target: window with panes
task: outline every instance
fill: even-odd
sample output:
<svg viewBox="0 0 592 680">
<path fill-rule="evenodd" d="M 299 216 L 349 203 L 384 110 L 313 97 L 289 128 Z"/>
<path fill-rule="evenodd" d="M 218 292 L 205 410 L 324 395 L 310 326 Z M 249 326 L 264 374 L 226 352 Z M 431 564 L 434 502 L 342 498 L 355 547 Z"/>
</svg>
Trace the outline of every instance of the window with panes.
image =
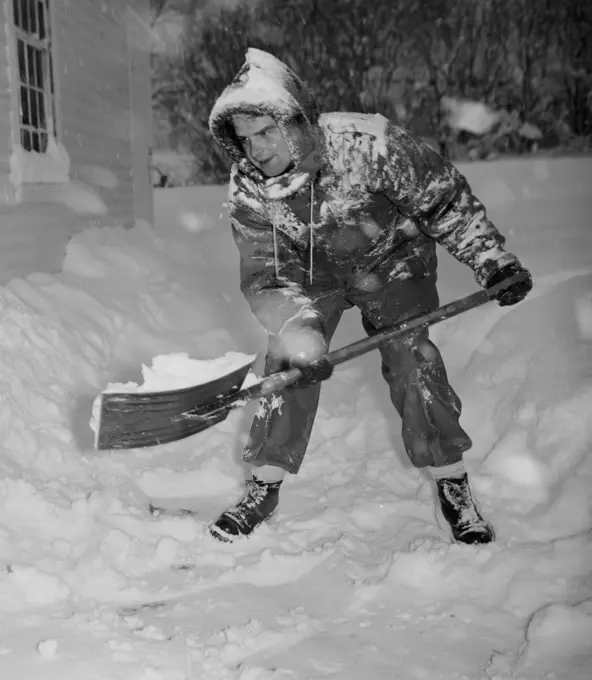
<svg viewBox="0 0 592 680">
<path fill-rule="evenodd" d="M 20 142 L 26 151 L 42 153 L 46 151 L 50 136 L 55 136 L 55 109 L 51 35 L 49 15 L 49 0 L 13 0 L 13 14 L 18 72 Z"/>
</svg>

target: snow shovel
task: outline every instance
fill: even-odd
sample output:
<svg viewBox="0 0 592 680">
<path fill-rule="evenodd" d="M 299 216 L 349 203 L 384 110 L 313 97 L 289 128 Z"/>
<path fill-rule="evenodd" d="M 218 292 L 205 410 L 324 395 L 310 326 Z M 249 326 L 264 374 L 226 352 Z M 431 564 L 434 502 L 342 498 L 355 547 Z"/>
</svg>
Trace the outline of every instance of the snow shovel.
<svg viewBox="0 0 592 680">
<path fill-rule="evenodd" d="M 210 382 L 185 388 L 161 392 L 128 393 L 102 392 L 95 442 L 96 450 L 141 448 L 177 441 L 205 430 L 223 421 L 233 409 L 244 406 L 249 401 L 273 394 L 297 383 L 301 376 L 299 369 L 292 369 L 267 376 L 249 387 L 240 389 L 254 363 L 256 359 Z M 370 352 L 397 338 L 455 316 L 488 302 L 500 291 L 526 278 L 526 273 L 520 273 L 498 284 L 447 304 L 429 312 L 410 317 L 393 327 L 329 353 L 325 357 L 335 366 Z"/>
</svg>

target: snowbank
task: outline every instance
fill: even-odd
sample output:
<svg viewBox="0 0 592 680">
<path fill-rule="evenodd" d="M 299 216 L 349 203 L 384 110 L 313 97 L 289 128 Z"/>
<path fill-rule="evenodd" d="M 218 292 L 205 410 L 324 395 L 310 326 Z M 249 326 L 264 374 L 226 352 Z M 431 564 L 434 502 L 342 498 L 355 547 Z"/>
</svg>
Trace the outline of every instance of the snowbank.
<svg viewBox="0 0 592 680">
<path fill-rule="evenodd" d="M 238 348 L 240 340 L 223 327 L 216 299 L 202 296 L 191 252 L 154 234 L 150 227 L 140 224 L 134 230 L 104 229 L 89 230 L 71 241 L 61 275 L 33 275 L 26 280 L 16 279 L 0 291 L 3 341 L 1 349 L 3 396 L 0 423 L 2 454 L 0 458 L 0 520 L 3 562 L 12 569 L 4 574 L 5 586 L 12 592 L 11 582 L 22 573 L 37 579 L 55 578 L 54 600 L 87 591 L 101 592 L 101 598 L 128 588 L 125 568 L 122 573 L 113 570 L 128 561 L 132 572 L 149 570 L 161 534 L 144 518 L 139 520 L 140 531 L 153 536 L 146 545 L 127 546 L 127 535 L 110 526 L 119 522 L 105 517 L 123 512 L 123 523 L 129 521 L 127 509 L 121 509 L 121 486 L 134 481 L 135 469 L 150 461 L 151 453 L 100 457 L 92 449 L 92 433 L 88 424 L 92 401 L 108 383 L 139 379 L 142 361 L 148 363 L 155 354 L 188 351 L 193 358 L 209 359 Z M 11 594 L 11 609 L 23 608 L 32 597 L 25 586 L 21 597 Z M 50 561 L 39 570 L 41 556 Z M 89 575 L 94 573 L 99 577 L 94 585 Z"/>
</svg>

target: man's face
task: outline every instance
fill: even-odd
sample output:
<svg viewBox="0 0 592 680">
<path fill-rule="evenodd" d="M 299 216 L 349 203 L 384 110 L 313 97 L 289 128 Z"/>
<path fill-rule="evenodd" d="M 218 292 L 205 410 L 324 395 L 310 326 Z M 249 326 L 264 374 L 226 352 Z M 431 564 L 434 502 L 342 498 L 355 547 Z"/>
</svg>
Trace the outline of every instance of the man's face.
<svg viewBox="0 0 592 680">
<path fill-rule="evenodd" d="M 286 171 L 292 161 L 291 155 L 283 135 L 272 117 L 267 115 L 255 116 L 235 115 L 233 119 L 235 133 L 249 161 L 269 177 L 275 177 Z"/>
</svg>

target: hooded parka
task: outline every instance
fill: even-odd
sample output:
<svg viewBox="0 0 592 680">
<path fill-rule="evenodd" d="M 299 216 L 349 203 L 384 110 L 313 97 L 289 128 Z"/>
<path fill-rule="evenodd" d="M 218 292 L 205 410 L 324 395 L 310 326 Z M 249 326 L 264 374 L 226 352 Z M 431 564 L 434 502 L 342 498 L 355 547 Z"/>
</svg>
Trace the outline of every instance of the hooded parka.
<svg viewBox="0 0 592 680">
<path fill-rule="evenodd" d="M 312 93 L 289 67 L 266 52 L 249 48 L 244 66 L 218 99 L 210 114 L 210 132 L 233 161 L 228 200 L 231 228 L 241 258 L 241 288 L 254 314 L 271 336 L 265 372 L 274 372 L 281 364 L 279 349 L 283 330 L 300 326 L 318 329 L 328 344 L 344 310 L 356 305 L 360 310 L 365 330 L 369 335 L 393 325 L 404 317 L 438 307 L 436 244 L 473 270 L 477 282 L 484 287 L 491 276 L 507 264 L 518 263 L 516 256 L 504 250 L 505 239 L 487 217 L 484 206 L 473 194 L 464 176 L 430 147 L 379 114 L 320 113 Z M 459 461 L 472 442 L 459 423 L 461 402 L 449 384 L 439 351 L 423 332 L 382 349 L 382 373 L 389 386 L 392 402 L 403 420 L 403 438 L 408 455 L 416 467 L 446 465 Z M 319 399 L 319 384 L 260 401 L 243 458 L 255 465 L 273 464 L 295 474 L 299 469 L 308 444 Z M 283 134 L 293 160 L 289 169 L 281 176 L 268 178 L 248 160 L 234 132 L 232 117 L 239 114 L 272 116 Z M 298 145 L 289 130 L 294 123 L 304 131 L 305 143 Z"/>
</svg>

